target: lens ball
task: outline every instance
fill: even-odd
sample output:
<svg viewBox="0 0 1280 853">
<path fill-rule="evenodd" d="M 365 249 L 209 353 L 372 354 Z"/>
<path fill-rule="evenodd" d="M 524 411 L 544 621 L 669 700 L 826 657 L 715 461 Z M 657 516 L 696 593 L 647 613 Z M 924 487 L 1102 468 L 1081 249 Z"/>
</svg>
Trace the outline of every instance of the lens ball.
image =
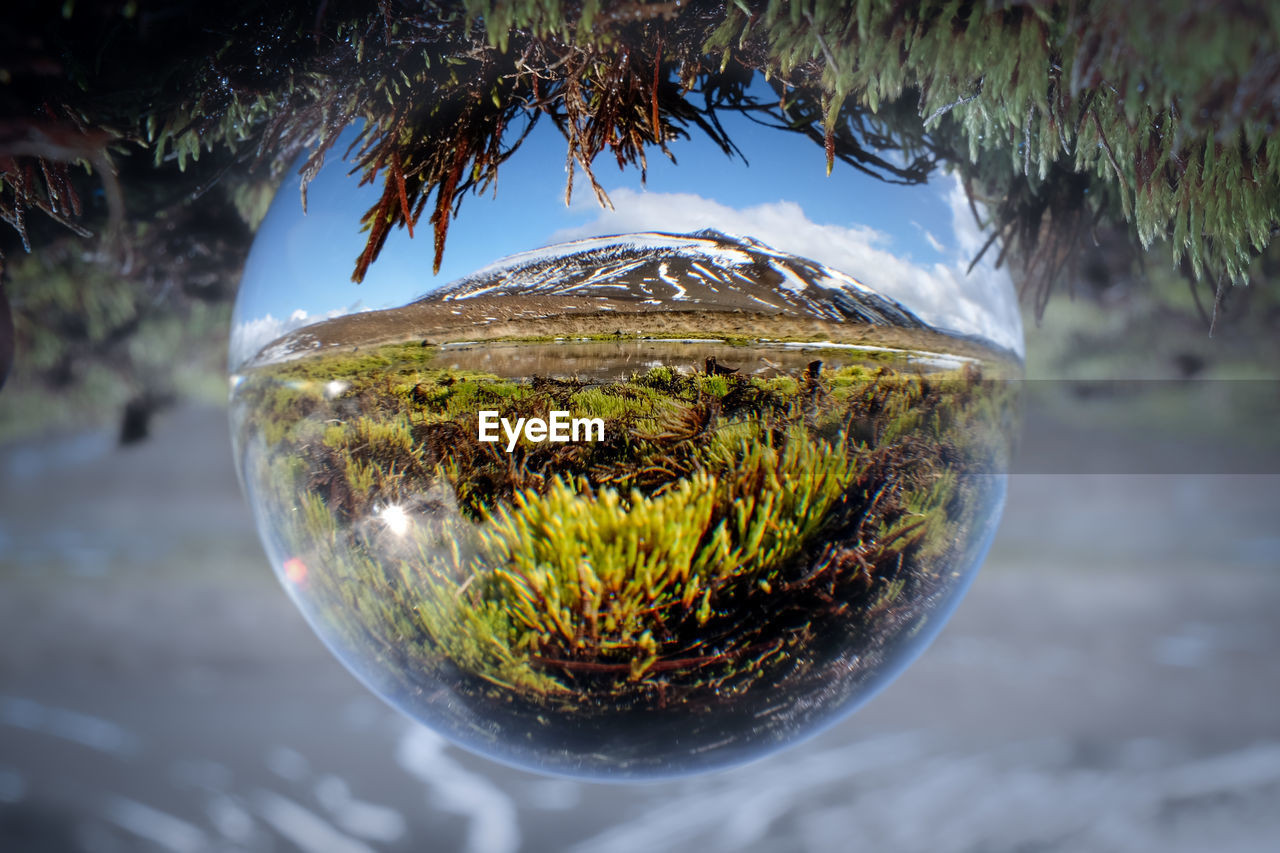
<svg viewBox="0 0 1280 853">
<path fill-rule="evenodd" d="M 913 188 L 888 185 L 840 163 L 828 178 L 822 148 L 801 134 L 725 118 L 741 157 L 693 134 L 670 142 L 671 159 L 651 158 L 647 174 L 601 172 L 604 206 L 590 192 L 565 199 L 564 139 L 549 121 L 538 125 L 503 168 L 496 194 L 466 197 L 449 232 L 441 274 L 433 277 L 431 240 L 394 232 L 362 285 L 349 280 L 363 241 L 357 222 L 380 194 L 335 157 L 311 186 L 308 214 L 288 184 L 274 203 L 254 245 L 238 300 L 232 344 L 232 431 L 241 476 L 271 562 L 286 590 L 327 645 L 367 686 L 407 714 L 481 754 L 543 772 L 610 778 L 669 776 L 731 765 L 764 755 L 841 719 L 902 671 L 938 632 L 980 565 L 1000 514 L 1021 333 L 1012 286 L 988 259 L 969 267 L 986 238 L 956 180 L 944 174 Z"/>
</svg>

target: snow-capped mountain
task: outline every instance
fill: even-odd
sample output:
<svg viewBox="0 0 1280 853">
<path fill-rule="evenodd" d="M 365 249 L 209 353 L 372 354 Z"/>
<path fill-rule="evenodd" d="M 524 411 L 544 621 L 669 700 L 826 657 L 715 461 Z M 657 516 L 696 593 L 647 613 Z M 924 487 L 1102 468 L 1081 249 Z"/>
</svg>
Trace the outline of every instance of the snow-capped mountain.
<svg viewBox="0 0 1280 853">
<path fill-rule="evenodd" d="M 250 363 L 259 365 L 334 349 L 420 341 L 423 345 L 465 341 L 598 335 L 678 337 L 727 336 L 775 340 L 825 340 L 840 345 L 958 353 L 981 359 L 1009 355 L 987 342 L 933 327 L 897 302 L 873 291 L 852 277 L 813 260 L 776 250 L 757 240 L 706 230 L 684 235 L 650 232 L 579 240 L 510 256 L 400 307 L 344 315 L 289 332 L 261 349 Z"/>
<path fill-rule="evenodd" d="M 751 238 L 734 237 L 712 229 L 689 234 L 642 233 L 578 240 L 511 256 L 441 288 L 418 301 L 463 303 L 477 298 L 526 297 L 567 297 L 637 302 L 654 306 L 654 310 L 733 310 L 806 316 L 829 321 L 922 328 L 926 325 L 902 305 L 877 293 L 850 276 L 812 260 L 779 251 Z"/>
</svg>

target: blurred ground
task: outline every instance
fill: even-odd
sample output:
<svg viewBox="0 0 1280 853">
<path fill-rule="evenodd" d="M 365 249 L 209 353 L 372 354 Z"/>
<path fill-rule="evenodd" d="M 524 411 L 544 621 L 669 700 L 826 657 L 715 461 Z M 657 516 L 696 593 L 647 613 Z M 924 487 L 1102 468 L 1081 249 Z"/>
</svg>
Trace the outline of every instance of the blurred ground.
<svg viewBox="0 0 1280 853">
<path fill-rule="evenodd" d="M 1280 482 L 1277 474 L 1014 474 L 1005 519 L 986 567 L 941 637 L 916 665 L 859 713 L 814 740 L 747 768 L 682 781 L 624 787 L 545 779 L 464 754 L 382 705 L 341 668 L 311 633 L 271 576 L 234 478 L 223 410 L 188 406 L 159 417 L 151 441 L 116 450 L 114 432 L 51 436 L 0 449 L 0 851 L 302 851 L 309 853 L 392 851 L 866 850 L 871 851 L 1272 851 L 1280 832 Z M 1022 470 L 1070 471 L 1061 460 L 1084 456 L 1082 433 L 1034 421 L 1025 453 L 1046 463 Z M 1110 431 L 1088 450 L 1127 459 L 1148 444 L 1142 432 Z M 1273 457 L 1251 470 L 1280 472 Z"/>
</svg>

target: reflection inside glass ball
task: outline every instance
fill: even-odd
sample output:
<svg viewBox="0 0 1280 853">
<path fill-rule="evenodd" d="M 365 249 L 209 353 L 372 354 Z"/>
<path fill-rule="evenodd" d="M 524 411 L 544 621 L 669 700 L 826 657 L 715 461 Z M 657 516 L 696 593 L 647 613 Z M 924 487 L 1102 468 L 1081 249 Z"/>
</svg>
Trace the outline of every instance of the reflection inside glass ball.
<svg viewBox="0 0 1280 853">
<path fill-rule="evenodd" d="M 565 226 L 562 200 L 522 186 L 492 204 L 527 227 L 549 210 L 539 241 L 490 218 L 476 237 L 450 237 L 489 252 L 489 262 L 435 290 L 422 272 L 388 306 L 325 317 L 325 307 L 263 310 L 289 282 L 289 246 L 324 255 L 324 231 L 278 200 L 249 265 L 238 309 L 239 361 L 233 376 L 233 432 L 243 480 L 276 571 L 319 635 L 365 683 L 396 706 L 462 744 L 496 758 L 539 770 L 591 776 L 659 776 L 716 768 L 755 758 L 840 719 L 895 675 L 934 637 L 979 565 L 999 515 L 1019 329 L 1003 307 L 1009 285 L 986 266 L 967 274 L 968 256 L 916 258 L 879 230 L 809 221 L 805 184 L 765 180 L 757 190 L 783 208 L 741 197 L 731 180 L 702 173 L 680 193 L 612 186 L 613 212 L 568 210 L 590 223 Z M 264 322 L 300 312 L 298 329 Z M 932 187 L 931 204 L 946 209 L 947 191 Z M 305 276 L 324 275 L 323 262 L 312 258 Z M 430 246 L 409 245 L 423 267 Z"/>
</svg>

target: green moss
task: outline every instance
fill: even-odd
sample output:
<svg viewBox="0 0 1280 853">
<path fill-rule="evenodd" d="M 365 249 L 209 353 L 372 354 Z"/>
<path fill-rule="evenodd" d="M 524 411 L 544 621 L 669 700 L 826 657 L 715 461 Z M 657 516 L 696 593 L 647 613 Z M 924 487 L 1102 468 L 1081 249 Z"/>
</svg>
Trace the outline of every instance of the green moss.
<svg viewBox="0 0 1280 853">
<path fill-rule="evenodd" d="M 815 620 L 849 621 L 836 606 L 886 612 L 942 583 L 982 504 L 957 472 L 988 470 L 1001 447 L 990 420 L 1007 406 L 1006 386 L 986 384 L 970 369 L 922 377 L 877 363 L 829 367 L 818 381 L 787 376 L 691 376 L 663 366 L 618 381 L 590 384 L 545 378 L 523 382 L 433 367 L 430 357 L 408 364 L 386 349 L 374 354 L 327 354 L 249 371 L 238 393 L 249 409 L 269 413 L 253 428 L 276 441 L 270 479 L 284 514 L 276 520 L 291 548 L 313 566 L 308 597 L 349 641 L 408 659 L 412 671 L 436 672 L 451 666 L 490 689 L 513 691 L 527 701 L 575 704 L 580 678 L 592 679 L 594 700 L 621 706 L 673 685 L 727 696 L 799 671 L 784 649 L 801 642 Z M 607 441 L 564 445 L 520 443 L 510 455 L 477 440 L 477 411 L 492 406 L 511 418 L 570 408 L 576 416 L 605 418 Z M 328 373 L 351 383 L 326 409 L 300 415 L 299 377 L 317 386 Z M 432 508 L 393 535 L 379 513 L 391 506 Z M 359 401 L 359 415 L 341 416 L 345 400 Z M 812 614 L 801 625 L 785 627 L 795 612 Z M 351 364 L 379 366 L 377 374 L 361 375 Z M 715 652 L 702 650 L 708 636 L 718 637 Z M 324 426 L 301 427 L 293 417 Z"/>
<path fill-rule="evenodd" d="M 588 174 L 599 157 L 636 168 L 675 138 L 705 131 L 728 152 L 713 111 L 745 106 L 813 139 L 814 166 L 836 158 L 891 180 L 917 184 L 945 162 L 975 188 L 1030 275 L 1049 283 L 1094 225 L 1124 224 L 1144 247 L 1160 240 L 1203 281 L 1246 281 L 1249 262 L 1272 241 L 1280 202 L 1280 136 L 1274 133 L 1278 81 L 1269 69 L 1277 50 L 1280 20 L 1270 7 L 1234 7 L 1215 15 L 1190 0 L 1133 3 L 1063 2 L 978 4 L 964 0 L 794 3 L 781 0 L 614 5 L 578 0 L 477 0 L 423 3 L 404 9 L 374 4 L 327 4 L 324 16 L 303 5 L 249 0 L 232 9 L 178 0 L 164 19 L 64 4 L 34 4 L 10 22 L 13 33 L 30 33 L 32 57 L 6 70 L 5 95 L 22 132 L 72 134 L 66 146 L 15 154 L 0 172 L 0 217 L 17 229 L 24 244 L 43 235 L 26 224 L 47 214 L 60 223 L 121 235 L 89 195 L 101 190 L 111 208 L 121 208 L 115 171 L 124 176 L 131 216 L 146 218 L 146 197 L 166 221 L 165 228 L 141 227 L 124 239 L 143 270 L 192 257 L 154 238 L 157 231 L 185 233 L 227 209 L 229 195 L 246 222 L 255 224 L 286 164 L 307 146 L 314 146 L 304 174 L 312 176 L 345 126 L 366 122 L 356 153 L 366 178 L 384 189 L 374 209 L 352 212 L 352 231 L 368 227 L 368 244 L 351 266 L 360 278 L 395 227 L 433 225 L 438 253 L 468 192 L 489 190 L 529 120 L 553 120 L 567 132 L 566 148 Z M 765 73 L 779 91 L 753 103 L 746 94 L 752 73 Z M 124 317 L 88 304 L 81 313 L 98 330 Z M 249 235 L 245 228 L 226 250 L 201 235 L 234 267 Z M 200 214 L 176 229 L 169 210 L 178 196 Z M 46 330 L 31 357 L 45 358 L 63 334 Z M 104 302 L 116 301 L 113 284 L 95 280 L 77 291 L 105 290 Z M 268 167 L 248 176 L 241 165 L 264 160 Z"/>
</svg>

